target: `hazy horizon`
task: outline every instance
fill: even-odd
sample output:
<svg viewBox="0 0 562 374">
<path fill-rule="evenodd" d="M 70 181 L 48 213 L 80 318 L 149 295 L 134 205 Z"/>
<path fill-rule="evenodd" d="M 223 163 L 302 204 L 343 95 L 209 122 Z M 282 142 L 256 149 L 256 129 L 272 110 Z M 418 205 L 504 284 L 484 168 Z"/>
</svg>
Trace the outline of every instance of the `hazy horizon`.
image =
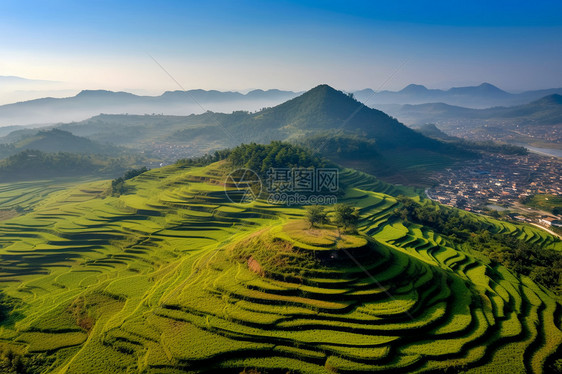
<svg viewBox="0 0 562 374">
<path fill-rule="evenodd" d="M 63 0 L 40 2 L 4 1 L 0 6 L 0 41 L 4 47 L 0 63 L 0 76 L 16 76 L 43 82 L 0 86 L 0 100 L 5 103 L 47 96 L 67 96 L 85 89 L 102 89 L 152 95 L 181 88 L 229 91 L 246 91 L 252 88 L 304 91 L 323 82 L 348 92 L 370 87 L 375 90 L 398 90 L 412 83 L 438 88 L 475 85 L 488 82 L 510 92 L 562 86 L 562 66 L 558 63 L 562 57 L 562 4 L 554 2 L 526 3 L 477 1 L 469 4 L 453 4 L 439 0 L 431 7 L 411 1 L 395 3 L 294 1 L 270 2 L 241 1 L 235 4 L 224 0 L 202 3 L 171 1 L 155 3 L 144 1 L 117 3 L 105 1 L 75 3 Z"/>
<path fill-rule="evenodd" d="M 28 90 L 16 88 L 12 90 L 5 85 L 0 88 L 0 105 L 4 105 L 44 98 L 66 98 L 73 97 L 83 91 L 100 91 L 123 92 L 130 93 L 139 96 L 146 96 L 157 97 L 162 95 L 167 92 L 178 91 L 182 90 L 181 88 L 165 90 L 155 89 L 139 89 L 135 88 L 109 89 L 103 87 L 89 88 L 79 88 L 55 89 L 51 90 L 47 89 L 34 89 Z M 228 92 L 237 92 L 244 95 L 251 91 L 258 90 L 268 91 L 269 90 L 282 90 L 276 87 L 257 87 L 238 89 L 224 89 L 212 88 L 194 87 L 185 90 L 198 90 Z M 372 87 L 365 87 L 345 90 L 338 87 L 333 88 L 347 92 L 353 92 L 367 89 L 371 89 L 375 91 L 387 91 L 398 92 L 410 85 L 420 85 L 419 83 L 413 82 L 399 88 L 378 90 Z M 443 86 L 437 87 L 422 85 L 428 89 L 437 89 L 445 91 L 452 88 L 478 86 L 489 82 L 472 83 L 460 84 L 452 86 Z M 560 88 L 559 86 L 547 86 L 529 89 L 511 90 L 507 90 L 500 86 L 494 85 L 498 88 L 509 93 L 515 94 L 528 91 L 541 90 L 545 89 Z M 284 89 L 281 91 L 289 91 L 297 93 L 306 91 L 318 85 L 326 84 L 322 82 L 318 83 L 304 90 L 300 89 Z M 28 87 L 34 80 L 29 80 L 31 83 L 22 83 Z M 20 77 L 10 76 L 10 78 L 21 78 L 27 80 L 25 77 Z M 63 82 L 53 82 L 54 85 Z M 0 81 L 4 77 L 0 75 Z"/>
</svg>

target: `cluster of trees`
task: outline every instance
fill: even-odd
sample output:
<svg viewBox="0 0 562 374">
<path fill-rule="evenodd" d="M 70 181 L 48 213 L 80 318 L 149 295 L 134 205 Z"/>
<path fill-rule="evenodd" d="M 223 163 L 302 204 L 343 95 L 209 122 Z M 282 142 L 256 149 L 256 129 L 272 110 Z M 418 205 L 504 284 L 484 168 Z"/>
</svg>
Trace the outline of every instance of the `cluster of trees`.
<svg viewBox="0 0 562 374">
<path fill-rule="evenodd" d="M 176 162 L 176 166 L 177 165 L 181 167 L 198 166 L 204 166 L 226 159 L 230 155 L 231 151 L 230 149 L 223 149 L 225 150 L 220 150 L 198 157 L 181 159 Z"/>
<path fill-rule="evenodd" d="M 432 228 L 441 234 L 447 236 L 456 241 L 462 242 L 470 239 L 472 233 L 487 230 L 494 230 L 495 226 L 491 224 L 475 219 L 466 214 L 461 214 L 461 210 L 446 208 L 439 205 L 430 203 L 422 205 L 407 197 L 398 195 L 397 200 L 401 203 L 401 207 L 396 209 L 393 214 L 403 221 L 418 223 Z"/>
<path fill-rule="evenodd" d="M 306 209 L 306 218 L 312 227 L 325 224 L 332 223 L 338 227 L 339 230 L 343 228 L 344 232 L 356 232 L 356 227 L 360 217 L 358 208 L 352 206 L 344 203 L 335 204 L 333 208 L 333 217 L 331 221 L 328 216 L 328 212 L 325 206 L 318 205 L 314 205 Z"/>
<path fill-rule="evenodd" d="M 528 276 L 535 281 L 549 288 L 558 294 L 562 294 L 562 254 L 558 251 L 550 249 L 542 249 L 537 246 L 517 239 L 507 235 L 499 234 L 492 234 L 487 231 L 481 231 L 473 235 L 468 243 L 464 244 L 474 250 L 479 251 L 485 254 L 493 261 L 500 263 L 519 274 Z"/>
<path fill-rule="evenodd" d="M 314 205 L 306 209 L 306 218 L 312 227 L 329 223 L 330 221 L 328 217 L 328 213 L 324 206 L 318 205 Z"/>
<path fill-rule="evenodd" d="M 113 180 L 111 184 L 111 192 L 112 196 L 118 196 L 122 194 L 126 191 L 125 181 L 133 178 L 144 173 L 149 170 L 146 166 L 138 169 L 131 169 L 125 172 L 124 175 Z"/>
<path fill-rule="evenodd" d="M 244 168 L 252 170 L 263 177 L 270 168 L 290 168 L 297 167 L 301 168 L 316 167 L 323 167 L 327 166 L 326 161 L 314 155 L 307 149 L 298 145 L 291 144 L 278 141 L 274 141 L 267 145 L 254 143 L 240 145 L 232 149 L 226 149 L 217 151 L 200 157 L 181 159 L 175 163 L 179 166 L 203 166 L 226 159 L 230 162 L 233 168 Z"/>
<path fill-rule="evenodd" d="M 407 197 L 398 196 L 401 207 L 394 211 L 394 216 L 408 222 L 418 223 L 430 227 L 442 235 L 447 237 L 461 247 L 481 252 L 488 256 L 491 260 L 502 264 L 516 273 L 528 276 L 535 281 L 558 293 L 562 293 L 562 253 L 554 250 L 540 248 L 536 245 L 505 234 L 493 233 L 498 229 L 494 225 L 474 218 L 467 214 L 463 214 L 458 210 L 445 207 L 430 203 L 422 205 Z"/>
<path fill-rule="evenodd" d="M 290 168 L 297 167 L 301 168 L 318 167 L 326 167 L 326 162 L 309 151 L 302 147 L 278 141 L 274 141 L 267 145 L 253 143 L 249 144 L 244 144 L 232 149 L 227 159 L 232 163 L 233 167 L 238 168 L 246 168 L 254 171 L 263 177 L 270 168 Z"/>
</svg>

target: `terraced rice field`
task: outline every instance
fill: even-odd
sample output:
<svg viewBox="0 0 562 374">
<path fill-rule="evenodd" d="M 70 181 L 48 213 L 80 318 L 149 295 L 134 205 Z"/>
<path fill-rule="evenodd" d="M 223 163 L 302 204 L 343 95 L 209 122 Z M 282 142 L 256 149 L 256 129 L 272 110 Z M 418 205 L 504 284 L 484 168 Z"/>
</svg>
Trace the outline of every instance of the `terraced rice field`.
<svg viewBox="0 0 562 374">
<path fill-rule="evenodd" d="M 231 203 L 225 196 L 221 164 L 200 168 L 167 167 L 147 172 L 129 182 L 133 192 L 117 197 L 102 197 L 108 182 L 92 182 L 45 193 L 41 200 L 28 202 L 34 211 L 0 223 L 0 286 L 7 295 L 22 299 L 16 314 L 0 328 L 0 342 L 35 358 L 36 366 L 49 373 L 140 372 L 160 373 L 199 372 L 237 372 L 253 368 L 263 371 L 289 370 L 306 373 L 347 372 L 420 372 L 452 369 L 473 372 L 544 372 L 544 365 L 562 343 L 561 323 L 562 307 L 547 290 L 459 249 L 427 228 L 404 224 L 390 217 L 398 202 L 392 195 L 405 192 L 350 169 L 340 175 L 347 191 L 343 199 L 361 209 L 360 235 L 337 240 L 311 240 L 298 225 L 304 209 L 270 205 L 260 200 L 244 205 Z M 562 249 L 561 242 L 537 229 L 491 220 L 498 231 L 534 242 L 545 248 Z M 13 192 L 0 186 L 0 209 L 9 206 Z"/>
</svg>

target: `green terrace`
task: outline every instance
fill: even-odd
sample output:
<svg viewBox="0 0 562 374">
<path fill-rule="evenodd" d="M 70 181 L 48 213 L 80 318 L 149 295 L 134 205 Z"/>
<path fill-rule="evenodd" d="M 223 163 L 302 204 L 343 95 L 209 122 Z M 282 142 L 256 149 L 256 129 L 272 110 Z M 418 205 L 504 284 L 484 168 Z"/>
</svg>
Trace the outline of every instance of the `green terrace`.
<svg viewBox="0 0 562 374">
<path fill-rule="evenodd" d="M 0 351 L 19 355 L 33 371 L 54 373 L 133 372 L 160 373 L 201 372 L 237 373 L 252 369 L 262 372 L 340 373 L 375 372 L 511 372 L 546 372 L 562 342 L 560 327 L 561 304 L 553 293 L 524 276 L 517 276 L 506 268 L 458 245 L 427 227 L 401 221 L 393 213 L 400 205 L 397 195 L 406 194 L 420 202 L 413 191 L 383 183 L 366 174 L 345 168 L 339 176 L 346 189 L 339 199 L 360 209 L 358 233 L 345 233 L 329 225 L 311 229 L 304 220 L 304 207 L 272 205 L 260 199 L 247 204 L 233 204 L 223 190 L 235 188 L 223 182 L 228 171 L 225 160 L 203 167 L 170 166 L 149 171 L 127 181 L 127 192 L 118 197 L 107 194 L 109 183 L 96 181 L 50 188 L 39 182 L 0 186 L 0 209 L 25 208 L 21 215 L 0 222 L 0 286 L 5 296 L 19 300 L 0 328 Z M 562 250 L 562 242 L 539 229 L 475 216 L 492 224 L 496 231 L 550 249 Z"/>
</svg>

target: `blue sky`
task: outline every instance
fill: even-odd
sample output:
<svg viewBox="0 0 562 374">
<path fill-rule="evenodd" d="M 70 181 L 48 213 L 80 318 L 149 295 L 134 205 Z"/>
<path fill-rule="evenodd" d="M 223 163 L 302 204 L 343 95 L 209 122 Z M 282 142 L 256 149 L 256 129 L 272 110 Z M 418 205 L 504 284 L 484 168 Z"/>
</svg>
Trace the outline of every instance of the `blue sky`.
<svg viewBox="0 0 562 374">
<path fill-rule="evenodd" d="M 324 82 L 346 90 L 370 87 L 374 89 L 400 89 L 411 82 L 439 88 L 488 82 L 511 91 L 562 86 L 562 1 L 437 1 L 431 2 L 401 1 L 127 1 L 3 0 L 0 5 L 0 76 L 12 75 L 59 82 L 58 89 L 106 89 L 156 93 L 179 88 L 149 56 L 153 56 L 185 88 L 240 90 L 255 88 L 273 88 L 304 90 Z"/>
</svg>

